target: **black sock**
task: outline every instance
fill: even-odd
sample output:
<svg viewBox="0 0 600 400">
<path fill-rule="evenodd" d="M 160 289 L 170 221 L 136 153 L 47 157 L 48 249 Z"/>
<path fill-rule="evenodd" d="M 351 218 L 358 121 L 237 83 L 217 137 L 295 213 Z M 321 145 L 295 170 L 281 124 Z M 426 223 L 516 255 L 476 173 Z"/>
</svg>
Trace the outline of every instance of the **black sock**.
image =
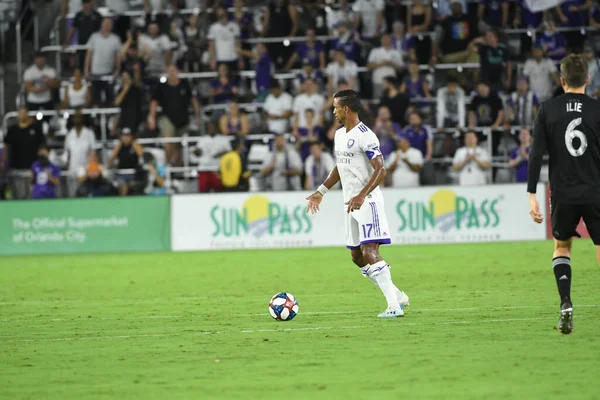
<svg viewBox="0 0 600 400">
<path fill-rule="evenodd" d="M 571 268 L 570 257 L 560 257 L 553 258 L 553 268 L 561 301 L 561 305 L 566 302 L 571 303 L 570 293 L 571 283 L 571 279 L 572 273 Z"/>
</svg>

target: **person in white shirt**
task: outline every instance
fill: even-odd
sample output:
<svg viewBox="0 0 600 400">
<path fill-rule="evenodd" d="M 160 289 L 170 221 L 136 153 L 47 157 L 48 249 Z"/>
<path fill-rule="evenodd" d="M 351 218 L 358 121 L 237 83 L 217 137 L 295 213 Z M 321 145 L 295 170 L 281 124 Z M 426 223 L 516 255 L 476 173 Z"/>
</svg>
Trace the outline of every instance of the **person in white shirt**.
<svg viewBox="0 0 600 400">
<path fill-rule="evenodd" d="M 271 155 L 266 157 L 263 163 L 261 172 L 270 182 L 270 186 L 273 191 L 286 191 L 301 190 L 301 175 L 303 168 L 302 160 L 295 148 L 287 145 L 285 137 L 281 134 L 276 134 Z"/>
<path fill-rule="evenodd" d="M 343 80 L 347 82 L 351 88 L 358 92 L 358 66 L 354 61 L 348 60 L 344 51 L 337 49 L 333 49 L 331 52 L 333 61 L 329 63 L 326 69 L 326 74 L 328 77 L 328 90 L 331 96 L 338 88 L 339 81 Z"/>
<path fill-rule="evenodd" d="M 70 198 L 75 195 L 77 188 L 77 175 L 81 168 L 87 166 L 89 153 L 95 150 L 96 141 L 94 132 L 90 129 L 84 126 L 84 118 L 79 110 L 72 117 L 73 127 L 68 133 L 65 139 L 64 147 L 67 158 L 67 168 L 69 175 L 67 179 L 68 193 Z"/>
<path fill-rule="evenodd" d="M 409 305 L 409 297 L 397 288 L 392 281 L 389 265 L 380 255 L 380 245 L 391 243 L 391 234 L 385 212 L 384 198 L 380 185 L 384 183 L 386 175 L 385 164 L 377 135 L 359 119 L 358 113 L 362 108 L 359 94 L 352 90 L 343 90 L 334 95 L 334 113 L 336 120 L 342 127 L 335 132 L 334 143 L 336 165 L 327 178 L 308 199 L 307 212 L 317 213 L 324 196 L 336 183 L 341 182 L 343 194 L 346 235 L 346 247 L 350 249 L 352 261 L 360 268 L 363 275 L 368 277 L 382 291 L 387 303 L 387 309 L 377 316 L 381 318 L 404 317 L 404 307 Z"/>
<path fill-rule="evenodd" d="M 320 183 L 324 181 L 335 166 L 335 162 L 331 154 L 323 151 L 323 145 L 317 141 L 313 141 L 310 145 L 310 154 L 305 161 L 305 184 L 304 186 L 305 190 L 316 190 Z"/>
<path fill-rule="evenodd" d="M 293 112 L 294 116 L 293 123 L 293 131 L 295 136 L 298 136 L 298 128 L 306 128 L 306 121 L 305 114 L 306 110 L 311 109 L 315 111 L 315 123 L 321 124 L 321 112 L 325 104 L 325 99 L 318 91 L 317 85 L 313 79 L 306 79 L 303 86 L 304 92 L 295 97 L 293 104 Z"/>
<path fill-rule="evenodd" d="M 96 106 L 102 103 L 102 93 L 105 93 L 105 104 L 112 104 L 114 100 L 114 89 L 111 82 L 101 79 L 112 74 L 115 77 L 119 76 L 121 67 L 119 53 L 122 47 L 122 43 L 118 36 L 112 33 L 112 21 L 109 17 L 103 19 L 101 30 L 93 34 L 90 38 L 87 44 L 88 48 L 85 61 L 84 73 L 87 81 L 92 81 L 93 102 Z"/>
<path fill-rule="evenodd" d="M 172 63 L 171 43 L 169 39 L 166 35 L 160 33 L 160 29 L 158 23 L 149 23 L 147 30 L 148 34 L 140 35 L 138 43 L 138 50 L 149 55 L 146 64 L 146 72 L 148 77 L 154 78 L 158 78 L 166 73 L 168 66 Z"/>
<path fill-rule="evenodd" d="M 458 149 L 454 155 L 452 170 L 458 173 L 458 180 L 460 185 L 485 185 L 487 182 L 487 170 L 491 168 L 490 156 L 486 150 L 478 146 L 478 140 L 476 132 L 472 131 L 468 131 L 464 138 L 465 146 Z"/>
<path fill-rule="evenodd" d="M 385 6 L 384 0 L 356 0 L 353 5 L 353 10 L 355 13 L 355 30 L 362 26 L 362 37 L 366 39 L 374 39 L 385 30 L 385 20 L 383 17 L 383 13 Z"/>
<path fill-rule="evenodd" d="M 410 146 L 410 138 L 404 134 L 400 134 L 397 138 L 397 150 L 389 155 L 386 165 L 388 172 L 392 176 L 388 175 L 389 186 L 396 188 L 405 187 L 415 187 L 420 185 L 420 171 L 424 161 L 421 151 Z"/>
<path fill-rule="evenodd" d="M 222 185 L 218 174 L 220 161 L 221 156 L 232 150 L 231 143 L 228 137 L 217 133 L 213 130 L 206 136 L 200 137 L 196 147 L 191 148 L 190 161 L 198 166 L 198 189 L 200 193 L 213 192 L 217 192 L 222 190 Z"/>
<path fill-rule="evenodd" d="M 279 134 L 289 133 L 289 122 L 292 115 L 292 105 L 293 99 L 291 95 L 283 91 L 278 81 L 274 79 L 271 84 L 270 93 L 267 97 L 263 105 L 263 109 L 267 122 L 268 132 Z"/>
<path fill-rule="evenodd" d="M 466 100 L 464 90 L 459 86 L 458 81 L 455 76 L 449 76 L 445 87 L 438 89 L 437 94 L 437 105 L 436 109 L 437 113 L 436 117 L 438 129 L 449 128 L 453 128 L 462 129 L 466 123 Z"/>
<path fill-rule="evenodd" d="M 237 50 L 241 46 L 240 41 L 240 29 L 237 23 L 228 19 L 227 11 L 224 8 L 220 7 L 216 9 L 217 21 L 210 26 L 207 37 L 209 41 L 210 67 L 214 72 L 217 68 L 217 64 L 226 63 L 232 71 L 243 68 L 243 59 L 239 57 Z"/>
<path fill-rule="evenodd" d="M 552 97 L 555 85 L 560 86 L 558 71 L 554 62 L 548 58 L 544 58 L 544 48 L 536 44 L 533 48 L 533 58 L 528 59 L 524 65 L 523 74 L 529 78 L 529 84 L 530 88 L 537 97 L 540 103 Z"/>
<path fill-rule="evenodd" d="M 35 110 L 50 109 L 54 109 L 51 90 L 58 87 L 58 82 L 56 78 L 56 73 L 54 69 L 46 65 L 46 58 L 43 53 L 37 52 L 34 56 L 34 64 L 25 70 L 23 77 L 27 94 L 27 101 L 28 109 L 33 111 Z"/>
<path fill-rule="evenodd" d="M 400 51 L 393 48 L 391 38 L 389 34 L 383 34 L 381 37 L 381 47 L 375 48 L 369 53 L 367 68 L 372 71 L 373 92 L 372 97 L 378 99 L 382 97 L 383 93 L 383 79 L 388 76 L 396 77 L 397 72 L 401 71 L 404 65 Z"/>
</svg>

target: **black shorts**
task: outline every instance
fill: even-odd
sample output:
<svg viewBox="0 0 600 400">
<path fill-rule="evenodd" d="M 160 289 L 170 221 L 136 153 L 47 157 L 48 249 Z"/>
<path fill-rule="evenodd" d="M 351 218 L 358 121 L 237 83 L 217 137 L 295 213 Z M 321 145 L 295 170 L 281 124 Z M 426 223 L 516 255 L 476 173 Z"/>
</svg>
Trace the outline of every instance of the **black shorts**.
<svg viewBox="0 0 600 400">
<path fill-rule="evenodd" d="M 582 237 L 576 230 L 579 223 L 582 218 L 586 226 L 591 239 L 595 245 L 600 245 L 600 204 L 587 204 L 583 205 L 569 204 L 562 204 L 559 202 L 551 201 L 551 214 L 552 232 L 555 239 L 563 241 L 567 241 L 573 237 Z"/>
</svg>

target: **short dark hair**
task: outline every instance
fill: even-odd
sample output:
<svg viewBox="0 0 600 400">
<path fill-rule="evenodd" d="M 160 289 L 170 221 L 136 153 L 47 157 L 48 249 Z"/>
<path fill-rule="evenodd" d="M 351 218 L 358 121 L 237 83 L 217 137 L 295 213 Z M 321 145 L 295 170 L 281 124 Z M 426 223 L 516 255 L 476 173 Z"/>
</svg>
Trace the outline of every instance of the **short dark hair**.
<svg viewBox="0 0 600 400">
<path fill-rule="evenodd" d="M 338 103 L 342 106 L 346 106 L 350 108 L 350 110 L 356 113 L 360 110 L 361 106 L 360 96 L 356 91 L 348 89 L 349 90 L 344 90 L 336 92 L 333 97 L 338 99 Z"/>
<path fill-rule="evenodd" d="M 579 88 L 586 85 L 588 76 L 588 62 L 584 56 L 580 54 L 571 54 L 562 60 L 560 68 L 561 74 L 565 81 L 567 86 L 574 88 Z"/>
<path fill-rule="evenodd" d="M 392 85 L 397 88 L 398 86 L 398 79 L 395 77 L 390 75 L 383 78 L 383 80 L 387 82 L 388 84 Z"/>
<path fill-rule="evenodd" d="M 44 142 L 45 143 L 40 144 L 38 148 L 38 151 L 42 150 L 43 149 L 44 149 L 48 151 L 50 151 L 50 149 L 48 145 Z"/>
</svg>

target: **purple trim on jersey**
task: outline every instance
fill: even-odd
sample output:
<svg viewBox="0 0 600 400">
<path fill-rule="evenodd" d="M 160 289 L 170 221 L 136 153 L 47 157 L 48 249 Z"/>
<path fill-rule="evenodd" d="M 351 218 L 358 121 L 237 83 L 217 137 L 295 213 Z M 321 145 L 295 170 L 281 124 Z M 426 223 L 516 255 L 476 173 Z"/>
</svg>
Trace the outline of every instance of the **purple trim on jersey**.
<svg viewBox="0 0 600 400">
<path fill-rule="evenodd" d="M 360 246 L 352 246 L 346 245 L 346 248 L 353 250 L 360 249 Z"/>
<path fill-rule="evenodd" d="M 373 239 L 362 241 L 361 240 L 360 245 L 362 245 L 370 243 L 389 244 L 391 244 L 391 239 L 389 238 L 383 238 L 381 239 Z"/>
<path fill-rule="evenodd" d="M 373 223 L 374 235 L 376 236 L 380 236 L 380 227 L 378 214 L 377 210 L 376 203 L 372 202 L 369 202 L 373 216 Z"/>
<path fill-rule="evenodd" d="M 389 267 L 389 263 L 388 265 L 387 263 L 373 270 L 370 270 L 369 268 L 368 272 L 370 272 L 370 275 L 374 275 L 372 274 L 382 271 L 384 269 Z"/>
</svg>

